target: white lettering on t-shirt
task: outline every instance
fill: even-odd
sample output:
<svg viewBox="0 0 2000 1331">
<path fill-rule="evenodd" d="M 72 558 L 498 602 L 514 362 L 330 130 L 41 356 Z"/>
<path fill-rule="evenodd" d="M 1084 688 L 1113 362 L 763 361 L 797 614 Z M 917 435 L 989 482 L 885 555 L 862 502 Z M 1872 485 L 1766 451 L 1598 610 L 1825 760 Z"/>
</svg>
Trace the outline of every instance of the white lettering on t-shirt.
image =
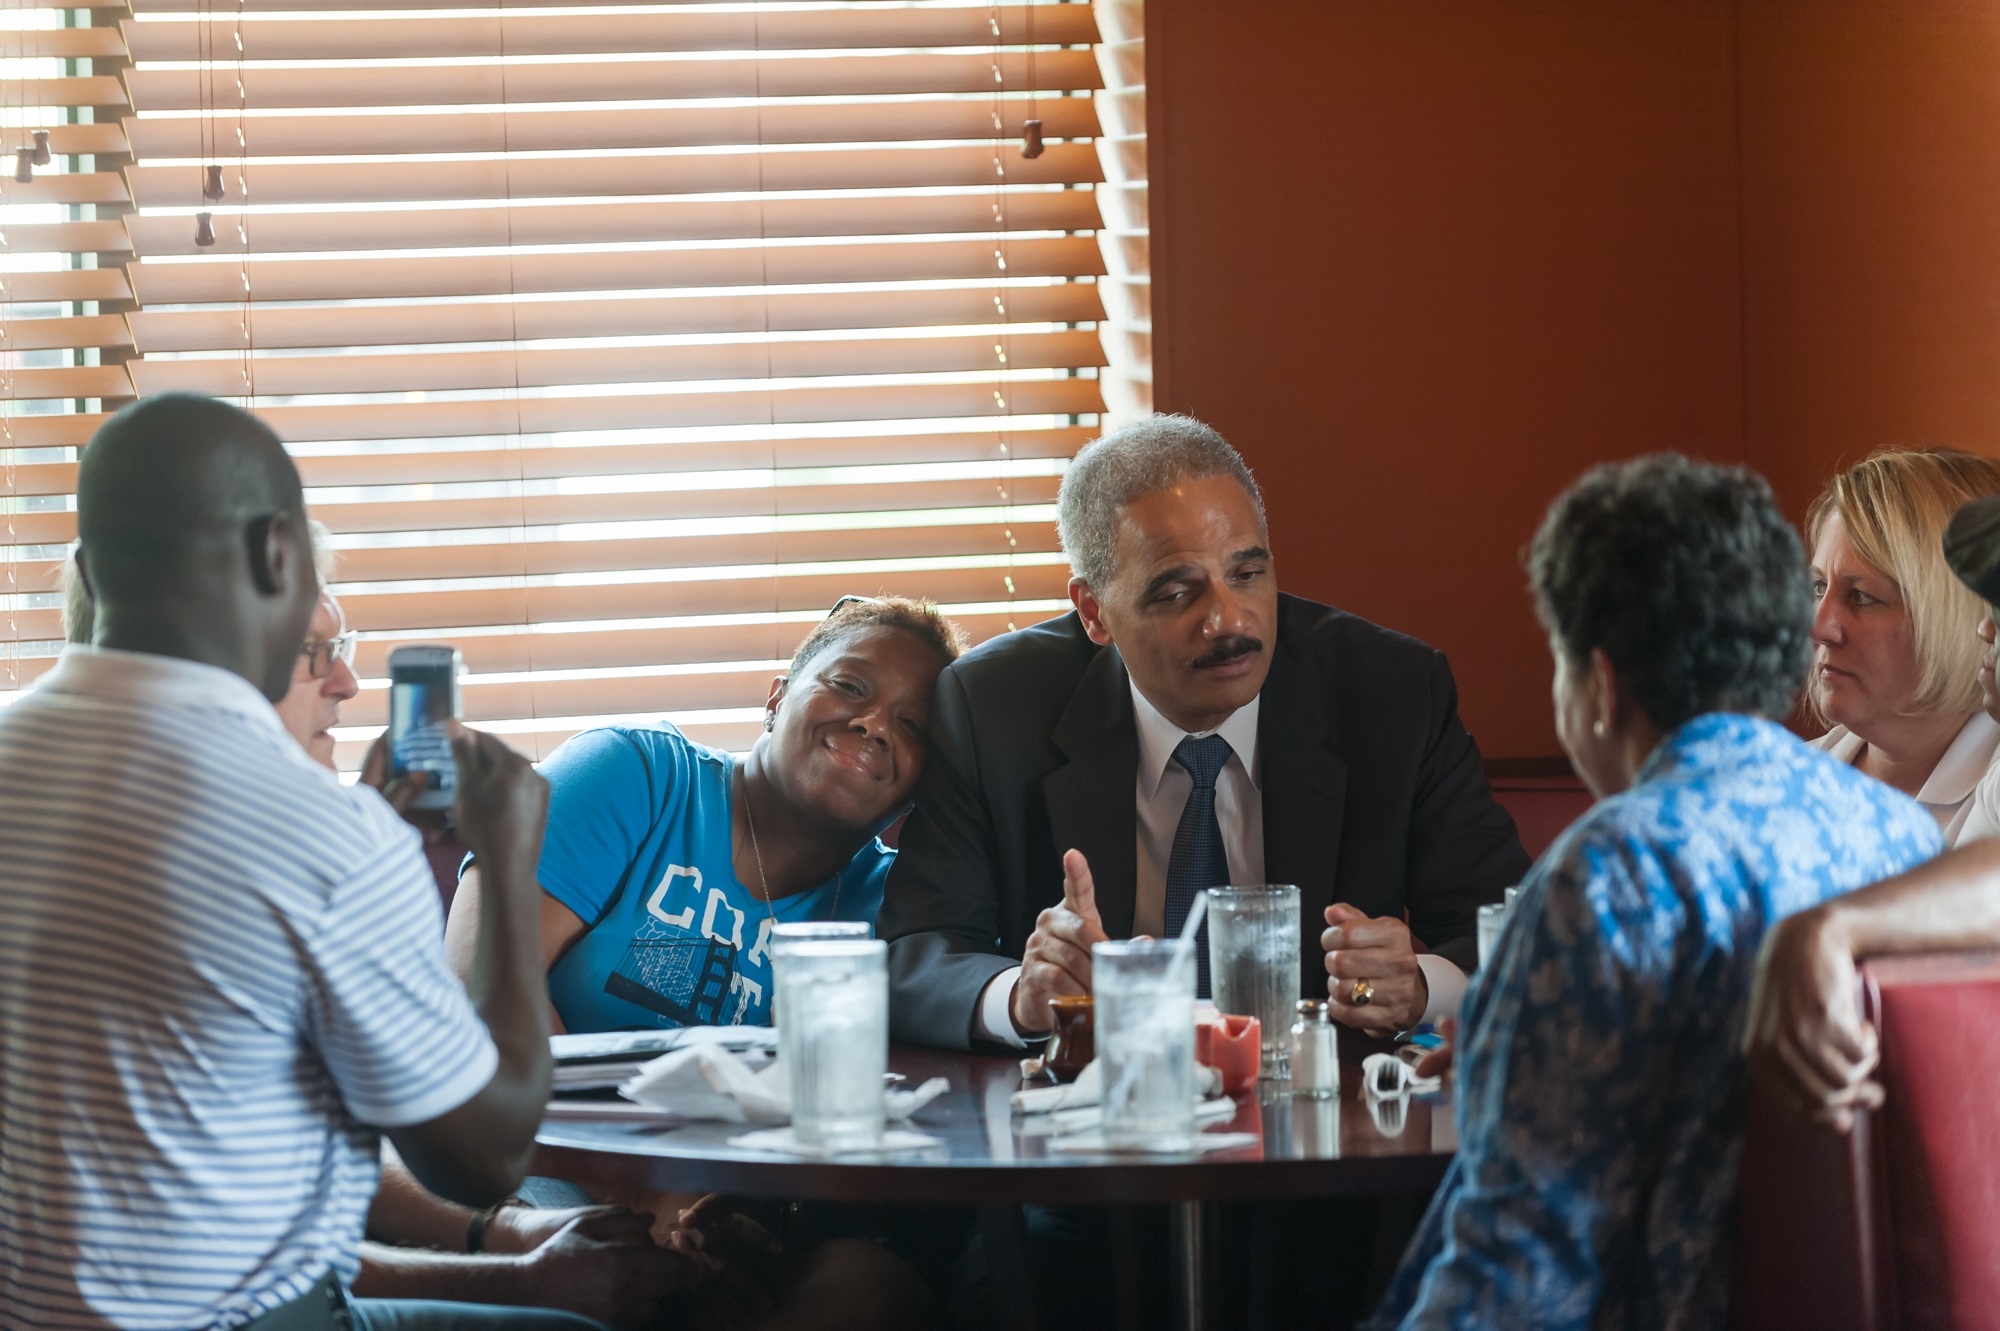
<svg viewBox="0 0 2000 1331">
<path fill-rule="evenodd" d="M 768 957 L 768 946 L 770 942 L 775 921 L 767 917 L 759 923 L 757 939 L 746 955 L 746 960 L 752 964 L 762 964 Z"/>
<path fill-rule="evenodd" d="M 684 929 L 692 928 L 695 911 L 693 903 L 677 914 L 668 914 L 663 906 L 676 877 L 691 878 L 695 899 L 699 901 L 702 888 L 702 876 L 699 869 L 678 865 L 669 865 L 665 875 L 647 902 L 647 911 L 664 924 Z"/>
<path fill-rule="evenodd" d="M 719 889 L 710 889 L 701 927 L 702 935 L 714 941 L 727 942 L 738 949 L 742 947 L 742 926 L 745 920 L 745 913 L 728 905 L 726 895 Z M 730 934 L 725 935 L 716 931 L 714 927 L 718 906 L 732 917 Z"/>
<path fill-rule="evenodd" d="M 732 975 L 730 987 L 730 991 L 739 995 L 738 1002 L 734 1013 L 727 1024 L 740 1025 L 744 1023 L 747 1010 L 751 1003 L 761 1000 L 763 993 L 762 985 L 739 971 Z"/>
</svg>

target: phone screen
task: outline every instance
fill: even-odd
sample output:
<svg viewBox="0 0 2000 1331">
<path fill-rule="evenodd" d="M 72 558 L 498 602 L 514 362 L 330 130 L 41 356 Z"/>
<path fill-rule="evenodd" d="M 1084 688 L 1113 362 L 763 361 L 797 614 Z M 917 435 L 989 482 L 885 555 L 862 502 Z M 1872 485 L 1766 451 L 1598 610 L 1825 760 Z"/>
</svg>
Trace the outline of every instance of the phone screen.
<svg viewBox="0 0 2000 1331">
<path fill-rule="evenodd" d="M 416 807 L 447 808 L 455 797 L 455 764 L 445 723 L 457 715 L 457 653 L 433 648 L 416 660 L 405 659 L 402 651 L 393 654 L 390 662 L 391 684 L 389 741 L 391 778 L 414 772 L 429 773 L 429 785 L 415 800 Z"/>
</svg>

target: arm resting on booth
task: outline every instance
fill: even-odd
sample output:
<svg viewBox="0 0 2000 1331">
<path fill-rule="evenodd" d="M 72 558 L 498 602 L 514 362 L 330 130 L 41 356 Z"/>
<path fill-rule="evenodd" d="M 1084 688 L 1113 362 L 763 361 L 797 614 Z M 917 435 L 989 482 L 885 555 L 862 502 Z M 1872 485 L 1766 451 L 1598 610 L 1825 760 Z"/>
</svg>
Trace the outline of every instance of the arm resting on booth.
<svg viewBox="0 0 2000 1331">
<path fill-rule="evenodd" d="M 1912 870 L 1791 916 L 1767 934 L 1746 1036 L 1752 1056 L 1773 1061 L 1800 1106 L 1817 1119 L 1848 1131 L 1856 1109 L 1878 1107 L 1882 1093 L 1871 1077 L 1879 1059 L 1876 1034 L 1861 1015 L 1856 960 L 1868 956 L 1961 950 L 2000 945 L 2000 838 L 1964 845 Z"/>
</svg>

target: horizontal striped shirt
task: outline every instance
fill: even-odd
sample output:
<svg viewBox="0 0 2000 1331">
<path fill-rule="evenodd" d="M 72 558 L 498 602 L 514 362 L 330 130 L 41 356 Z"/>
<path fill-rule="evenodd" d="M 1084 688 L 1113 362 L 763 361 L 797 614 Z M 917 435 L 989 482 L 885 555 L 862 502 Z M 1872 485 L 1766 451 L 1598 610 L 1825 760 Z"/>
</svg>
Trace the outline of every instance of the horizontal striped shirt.
<svg viewBox="0 0 2000 1331">
<path fill-rule="evenodd" d="M 498 1055 L 459 981 L 443 966 L 440 906 L 416 836 L 371 789 L 345 789 L 287 735 L 269 702 L 243 678 L 213 667 L 152 655 L 73 647 L 35 688 L 0 713 L 0 1325 L 41 1328 L 230 1329 L 300 1295 L 330 1268 L 350 1282 L 378 1173 L 379 1131 L 429 1120 L 466 1102 L 493 1076 Z"/>
</svg>

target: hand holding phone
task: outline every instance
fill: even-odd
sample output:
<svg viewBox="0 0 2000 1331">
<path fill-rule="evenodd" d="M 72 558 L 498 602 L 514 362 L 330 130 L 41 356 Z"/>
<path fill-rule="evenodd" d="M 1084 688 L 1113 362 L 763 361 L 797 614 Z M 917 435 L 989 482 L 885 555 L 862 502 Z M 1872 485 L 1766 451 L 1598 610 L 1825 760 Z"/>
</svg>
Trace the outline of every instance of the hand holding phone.
<svg viewBox="0 0 2000 1331">
<path fill-rule="evenodd" d="M 458 679 L 462 666 L 461 654 L 450 646 L 407 646 L 394 649 L 388 658 L 391 687 L 388 740 L 389 780 L 423 772 L 428 780 L 410 803 L 413 809 L 448 810 L 457 798 L 457 775 L 448 723 L 458 718 L 460 709 Z"/>
</svg>

